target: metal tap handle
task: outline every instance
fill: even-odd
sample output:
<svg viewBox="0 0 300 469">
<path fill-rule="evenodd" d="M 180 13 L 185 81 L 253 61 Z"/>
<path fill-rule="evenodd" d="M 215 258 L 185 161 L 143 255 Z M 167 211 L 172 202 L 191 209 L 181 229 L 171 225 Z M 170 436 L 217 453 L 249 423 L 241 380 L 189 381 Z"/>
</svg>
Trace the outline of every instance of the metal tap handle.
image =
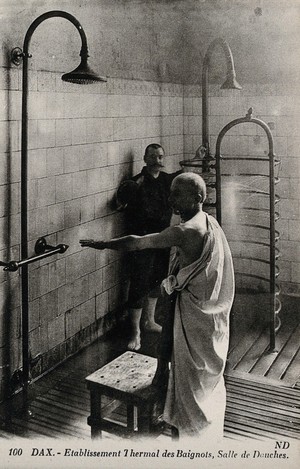
<svg viewBox="0 0 300 469">
<path fill-rule="evenodd" d="M 59 250 L 55 252 L 63 253 L 67 250 L 69 246 L 64 244 L 60 244 L 56 246 L 48 245 L 46 240 L 44 237 L 40 237 L 36 242 L 35 247 L 35 253 L 38 254 L 42 254 L 47 252 L 48 251 Z"/>
</svg>

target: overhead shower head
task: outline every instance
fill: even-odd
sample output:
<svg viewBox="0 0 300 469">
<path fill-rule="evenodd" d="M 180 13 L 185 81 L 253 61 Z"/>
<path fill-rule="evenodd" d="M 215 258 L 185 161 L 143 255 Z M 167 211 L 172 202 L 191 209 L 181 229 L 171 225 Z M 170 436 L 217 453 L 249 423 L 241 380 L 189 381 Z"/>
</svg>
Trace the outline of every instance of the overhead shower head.
<svg viewBox="0 0 300 469">
<path fill-rule="evenodd" d="M 24 67 L 25 75 L 27 75 L 28 65 L 28 60 L 31 56 L 28 50 L 31 37 L 38 25 L 46 19 L 54 17 L 62 17 L 70 21 L 77 29 L 81 38 L 81 49 L 80 53 L 81 59 L 79 66 L 72 71 L 63 75 L 62 80 L 70 83 L 87 84 L 97 82 L 107 82 L 106 78 L 99 76 L 91 70 L 87 63 L 88 56 L 87 37 L 81 25 L 76 18 L 67 12 L 54 10 L 45 13 L 39 16 L 30 26 L 25 36 L 23 50 L 17 47 L 12 50 L 11 55 L 12 62 L 16 65 L 20 65 L 21 61 L 24 60 Z"/>
<path fill-rule="evenodd" d="M 221 89 L 236 89 L 241 90 L 242 88 L 242 87 L 237 81 L 235 75 L 230 75 L 232 74 L 228 75 L 225 81 L 221 87 Z"/>
<path fill-rule="evenodd" d="M 79 66 L 72 71 L 65 74 L 61 77 L 63 81 L 71 83 L 80 84 L 90 84 L 96 82 L 105 82 L 108 80 L 104 77 L 99 76 L 87 65 L 87 57 L 83 56 L 79 65 Z"/>
</svg>

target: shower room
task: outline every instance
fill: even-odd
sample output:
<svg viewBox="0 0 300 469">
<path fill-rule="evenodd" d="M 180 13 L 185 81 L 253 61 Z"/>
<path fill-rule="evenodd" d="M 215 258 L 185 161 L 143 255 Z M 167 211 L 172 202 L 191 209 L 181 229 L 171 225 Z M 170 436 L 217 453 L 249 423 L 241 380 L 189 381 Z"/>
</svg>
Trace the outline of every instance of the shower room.
<svg viewBox="0 0 300 469">
<path fill-rule="evenodd" d="M 79 240 L 110 240 L 132 234 L 139 237 L 147 231 L 129 232 L 127 198 L 123 204 L 119 191 L 128 180 L 134 181 L 133 193 L 146 177 L 142 170 L 152 158 L 161 158 L 162 171 L 169 174 L 186 173 L 201 174 L 207 186 L 207 196 L 202 209 L 221 224 L 232 254 L 235 283 L 235 293 L 230 318 L 230 334 L 225 376 L 230 386 L 239 386 L 239 382 L 300 389 L 299 345 L 300 325 L 299 310 L 300 284 L 299 177 L 300 173 L 299 52 L 295 46 L 299 37 L 299 7 L 294 0 L 277 0 L 272 6 L 266 1 L 155 1 L 103 0 L 88 2 L 55 0 L 51 2 L 26 0 L 15 2 L 0 0 L 2 42 L 0 69 L 0 247 L 0 403 L 4 421 L 16 416 L 10 405 L 17 398 L 18 408 L 29 420 L 38 414 L 38 405 L 29 405 L 43 379 L 51 380 L 78 357 L 83 357 L 81 384 L 86 391 L 85 378 L 128 352 L 146 361 L 137 365 L 150 375 L 155 367 L 166 303 L 160 295 L 150 303 L 157 328 L 148 328 L 145 310 L 136 301 L 128 308 L 131 259 L 127 252 L 111 249 L 90 249 L 82 246 Z M 139 264 L 141 289 L 152 261 L 155 268 L 162 262 L 162 257 Z M 150 197 L 168 203 L 168 194 L 149 190 Z M 129 223 L 137 223 L 139 212 L 134 207 Z M 132 328 L 138 326 L 138 339 L 132 339 Z M 91 419 L 86 428 L 88 436 L 93 423 Z M 138 311 L 134 324 L 131 310 Z M 122 363 L 125 381 L 127 363 Z M 162 224 L 155 231 L 161 231 L 167 227 Z M 174 215 L 171 223 L 179 223 Z"/>
</svg>

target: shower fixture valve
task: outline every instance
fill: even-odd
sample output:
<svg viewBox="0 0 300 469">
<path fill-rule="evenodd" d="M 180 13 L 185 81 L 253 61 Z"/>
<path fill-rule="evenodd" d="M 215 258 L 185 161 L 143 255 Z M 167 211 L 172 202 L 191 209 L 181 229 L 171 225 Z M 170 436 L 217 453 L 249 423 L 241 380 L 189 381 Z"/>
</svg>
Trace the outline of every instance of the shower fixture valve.
<svg viewBox="0 0 300 469">
<path fill-rule="evenodd" d="M 253 108 L 251 107 L 250 107 L 247 112 L 246 114 L 246 118 L 250 120 L 252 119 L 253 112 Z"/>
<path fill-rule="evenodd" d="M 11 62 L 18 66 L 20 65 L 22 60 L 25 55 L 21 48 L 17 47 L 11 51 Z M 27 57 L 31 59 L 32 55 L 28 53 L 27 56 Z"/>
<path fill-rule="evenodd" d="M 59 253 L 64 253 L 68 248 L 68 246 L 63 244 L 58 244 L 60 245 L 54 246 L 48 245 L 46 240 L 43 236 L 36 241 L 35 248 L 35 252 L 37 255 L 42 254 L 43 254 L 47 251 L 52 251 L 54 250 Z"/>
</svg>

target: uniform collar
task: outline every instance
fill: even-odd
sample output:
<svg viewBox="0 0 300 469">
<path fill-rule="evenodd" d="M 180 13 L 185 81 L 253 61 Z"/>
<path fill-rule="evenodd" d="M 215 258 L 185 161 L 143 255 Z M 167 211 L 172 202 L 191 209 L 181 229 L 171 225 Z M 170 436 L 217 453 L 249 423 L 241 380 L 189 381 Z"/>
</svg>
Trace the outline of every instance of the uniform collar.
<svg viewBox="0 0 300 469">
<path fill-rule="evenodd" d="M 141 174 L 145 177 L 150 179 L 148 180 L 154 181 L 156 181 L 160 178 L 161 174 L 161 170 L 158 177 L 156 178 L 153 177 L 148 171 L 146 166 L 145 165 L 142 169 Z"/>
</svg>

